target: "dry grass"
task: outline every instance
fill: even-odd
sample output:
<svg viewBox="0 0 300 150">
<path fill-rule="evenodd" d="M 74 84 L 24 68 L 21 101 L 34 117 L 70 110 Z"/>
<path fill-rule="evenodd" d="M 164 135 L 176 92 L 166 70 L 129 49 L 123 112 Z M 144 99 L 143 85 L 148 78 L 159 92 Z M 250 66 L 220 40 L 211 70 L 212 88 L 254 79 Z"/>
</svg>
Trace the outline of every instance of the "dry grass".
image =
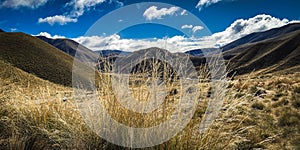
<svg viewBox="0 0 300 150">
<path fill-rule="evenodd" d="M 204 114 L 212 93 L 210 82 L 199 79 L 199 83 L 196 88 L 200 91 L 196 100 L 200 102 L 196 107 L 196 111 L 192 118 L 185 129 L 168 141 L 162 144 L 145 149 L 251 149 L 255 148 L 278 149 L 296 149 L 300 147 L 299 141 L 300 137 L 299 93 L 300 77 L 299 72 L 294 74 L 273 76 L 274 75 L 256 76 L 241 76 L 234 80 L 228 81 L 224 104 L 219 115 L 215 121 L 205 133 L 199 133 L 199 126 Z M 85 123 L 80 113 L 73 97 L 73 89 L 50 83 L 23 72 L 11 66 L 5 65 L 6 71 L 1 71 L 0 102 L 0 130 L 0 149 L 127 149 L 109 143 L 96 135 Z M 147 127 L 155 125 L 169 119 L 174 111 L 174 105 L 179 103 L 181 91 L 177 80 L 165 80 L 167 97 L 164 103 L 156 110 L 146 115 L 124 109 L 118 102 L 113 92 L 111 85 L 111 79 L 109 74 L 103 73 L 99 77 L 102 82 L 98 83 L 98 90 L 99 100 L 105 104 L 106 109 L 113 118 L 124 124 L 134 127 Z M 141 101 L 147 101 L 149 93 L 148 87 L 149 80 L 154 80 L 143 74 L 131 75 L 130 82 L 130 87 L 133 97 Z M 207 77 L 206 75 L 199 73 L 203 77 Z"/>
</svg>

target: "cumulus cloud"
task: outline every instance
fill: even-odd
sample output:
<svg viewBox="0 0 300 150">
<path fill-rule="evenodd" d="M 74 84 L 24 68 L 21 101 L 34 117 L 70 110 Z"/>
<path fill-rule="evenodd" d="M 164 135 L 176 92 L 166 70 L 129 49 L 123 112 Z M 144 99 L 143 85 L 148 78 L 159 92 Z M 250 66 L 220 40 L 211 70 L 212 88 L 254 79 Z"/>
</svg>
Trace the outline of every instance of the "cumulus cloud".
<svg viewBox="0 0 300 150">
<path fill-rule="evenodd" d="M 96 6 L 105 2 L 107 2 L 107 0 L 70 0 L 72 1 L 68 3 L 67 2 L 66 7 L 72 7 L 72 11 L 70 12 L 70 16 L 75 17 L 79 17 L 83 15 L 85 11 L 87 11 Z M 123 6 L 123 3 L 117 0 L 109 0 L 109 3 L 113 3 L 119 6 Z"/>
<path fill-rule="evenodd" d="M 57 16 L 52 16 L 44 18 L 39 18 L 38 22 L 41 23 L 47 23 L 51 25 L 57 24 L 56 23 L 60 25 L 64 25 L 71 22 L 77 22 L 77 18 L 72 18 L 67 16 L 59 15 L 55 15 Z"/>
<path fill-rule="evenodd" d="M 14 32 L 18 29 L 16 28 L 11 28 L 10 30 L 12 31 L 10 32 Z"/>
<path fill-rule="evenodd" d="M 290 23 L 298 22 L 300 21 L 290 21 L 287 19 L 281 19 L 270 16 L 270 15 L 261 14 L 252 18 L 246 19 L 239 19 L 233 22 L 226 30 L 221 32 L 215 33 L 212 36 L 206 37 L 208 39 L 206 40 L 213 39 L 218 42 L 217 43 L 217 44 L 222 46 L 240 38 L 249 34 L 256 32 L 260 32 L 279 27 L 286 25 Z"/>
<path fill-rule="evenodd" d="M 118 50 L 133 51 L 145 48 L 148 46 L 152 47 L 155 46 L 159 47 L 159 46 L 164 44 L 164 42 L 159 40 L 149 39 L 122 39 L 119 35 L 115 34 L 114 35 L 108 36 L 92 36 L 86 37 L 84 36 L 72 39 L 74 40 L 90 49 L 95 50 Z"/>
<path fill-rule="evenodd" d="M 207 7 L 208 6 L 219 2 L 223 0 L 200 0 L 196 6 L 196 9 L 197 7 L 200 11 L 203 7 Z"/>
<path fill-rule="evenodd" d="M 84 36 L 72 39 L 92 50 L 115 50 L 134 51 L 147 48 L 154 47 L 165 48 L 171 51 L 172 52 L 182 52 L 188 50 L 199 48 L 204 48 L 214 44 L 212 41 L 203 41 L 202 39 L 198 39 L 191 37 L 178 36 L 174 36 L 169 38 L 162 38 L 140 39 L 122 39 L 119 35 L 116 34 L 109 36 Z"/>
<path fill-rule="evenodd" d="M 183 29 L 189 29 L 193 28 L 193 25 L 186 25 L 188 24 L 184 25 L 180 28 Z"/>
<path fill-rule="evenodd" d="M 171 16 L 175 14 L 176 12 L 180 10 L 180 8 L 178 7 L 163 8 L 159 9 L 158 8 L 157 6 L 152 6 L 145 10 L 145 13 L 144 11 L 143 16 L 147 19 L 145 20 L 161 19 L 162 19 L 163 16 L 167 16 L 167 15 Z"/>
<path fill-rule="evenodd" d="M 201 26 L 194 26 L 192 30 L 194 32 L 196 32 L 203 29 L 203 27 Z"/>
<path fill-rule="evenodd" d="M 109 35 L 109 36 L 104 35 L 100 36 L 83 36 L 76 38 L 72 39 L 92 50 L 115 50 L 134 51 L 147 48 L 154 47 L 166 48 L 172 52 L 183 52 L 188 50 L 206 48 L 214 48 L 220 45 L 222 46 L 251 33 L 256 32 L 260 32 L 268 30 L 274 28 L 283 26 L 287 24 L 296 22 L 300 22 L 300 21 L 290 21 L 286 19 L 280 19 L 267 15 L 261 14 L 263 15 L 258 15 L 252 18 L 246 19 L 239 19 L 235 21 L 225 30 L 221 32 L 215 33 L 209 36 L 196 38 L 197 37 L 175 36 L 168 38 L 161 38 L 139 39 L 125 39 L 121 38 L 118 34 Z M 197 26 L 186 24 L 180 28 L 199 31 L 204 27 L 200 26 Z M 52 36 L 47 33 L 40 33 L 40 35 L 52 38 L 59 38 L 59 36 Z"/>
<path fill-rule="evenodd" d="M 70 6 L 74 8 L 73 9 L 71 13 L 70 14 L 71 16 L 78 17 L 83 15 L 85 10 L 87 10 L 91 8 L 91 7 L 95 7 L 95 6 L 104 2 L 106 1 L 104 0 L 72 0 L 72 1 L 66 4 L 66 6 Z"/>
<path fill-rule="evenodd" d="M 180 28 L 183 29 L 190 29 L 194 32 L 196 32 L 203 29 L 203 28 L 204 27 L 200 26 L 186 25 L 188 24 L 184 25 Z"/>
<path fill-rule="evenodd" d="M 44 5 L 46 4 L 48 0 L 4 0 L 0 6 L 3 7 L 10 8 L 14 8 L 16 9 L 20 7 L 26 7 L 34 9 Z"/>
<path fill-rule="evenodd" d="M 186 12 L 188 11 L 184 10 L 180 13 L 181 16 L 186 15 L 188 14 Z"/>
<path fill-rule="evenodd" d="M 98 5 L 108 1 L 108 0 L 71 0 L 70 2 L 65 5 L 65 7 L 71 7 L 71 11 L 69 12 L 67 12 L 63 15 L 50 16 L 45 18 L 39 18 L 38 22 L 41 23 L 48 23 L 51 25 L 57 23 L 60 25 L 64 25 L 68 23 L 75 22 L 77 22 L 78 18 L 84 14 L 85 12 L 90 10 Z M 123 3 L 118 1 L 119 0 L 109 0 L 109 3 L 111 4 L 115 4 L 119 6 L 123 6 Z"/>
<path fill-rule="evenodd" d="M 53 39 L 66 38 L 66 37 L 60 35 L 56 35 L 52 36 L 50 33 L 46 32 L 41 32 L 38 34 L 33 36 L 42 36 Z"/>
</svg>

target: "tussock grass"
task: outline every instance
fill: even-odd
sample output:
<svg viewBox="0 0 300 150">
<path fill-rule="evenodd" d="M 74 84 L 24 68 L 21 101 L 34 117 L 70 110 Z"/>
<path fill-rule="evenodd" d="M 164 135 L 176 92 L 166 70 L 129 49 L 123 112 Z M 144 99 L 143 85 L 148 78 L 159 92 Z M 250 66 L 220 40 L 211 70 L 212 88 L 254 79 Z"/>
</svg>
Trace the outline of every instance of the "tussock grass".
<svg viewBox="0 0 300 150">
<path fill-rule="evenodd" d="M 199 127 L 205 113 L 210 97 L 213 92 L 210 81 L 204 80 L 210 76 L 203 66 L 203 72 L 199 73 L 198 83 L 196 87 L 200 90 L 196 100 L 200 102 L 196 106 L 196 111 L 192 118 L 185 129 L 168 141 L 159 145 L 144 149 L 251 149 L 255 148 L 278 149 L 291 149 L 299 147 L 299 124 L 300 120 L 298 103 L 299 99 L 299 95 L 298 88 L 300 84 L 299 75 L 298 73 L 281 76 L 275 76 L 269 75 L 264 77 L 246 76 L 239 76 L 234 80 L 228 80 L 228 86 L 226 88 L 225 100 L 219 115 L 206 132 L 200 133 Z M 54 84 L 36 77 L 3 62 L 0 62 L 1 67 L 6 68 L 0 72 L 1 81 L 0 92 L 0 147 L 3 149 L 130 149 L 117 146 L 108 142 L 96 135 L 84 121 L 76 105 L 72 88 Z M 162 78 L 166 85 L 165 90 L 167 94 L 165 101 L 158 109 L 146 115 L 128 110 L 122 107 L 115 97 L 111 84 L 111 74 L 103 71 L 98 77 L 97 90 L 98 98 L 104 105 L 109 114 L 118 121 L 126 125 L 134 127 L 147 127 L 160 124 L 171 117 L 174 110 L 174 106 L 179 103 L 181 91 L 176 77 L 171 80 L 164 73 Z M 149 83 L 156 78 L 161 78 L 154 73 L 149 77 L 148 73 L 139 72 L 130 76 L 130 90 L 134 98 L 140 101 L 147 101 L 149 98 Z M 278 97 L 279 101 L 273 101 L 272 97 Z M 257 91 L 266 91 L 261 94 L 257 94 Z M 284 103 L 283 100 L 289 100 L 291 103 Z M 281 84 L 290 84 L 288 87 Z"/>
</svg>

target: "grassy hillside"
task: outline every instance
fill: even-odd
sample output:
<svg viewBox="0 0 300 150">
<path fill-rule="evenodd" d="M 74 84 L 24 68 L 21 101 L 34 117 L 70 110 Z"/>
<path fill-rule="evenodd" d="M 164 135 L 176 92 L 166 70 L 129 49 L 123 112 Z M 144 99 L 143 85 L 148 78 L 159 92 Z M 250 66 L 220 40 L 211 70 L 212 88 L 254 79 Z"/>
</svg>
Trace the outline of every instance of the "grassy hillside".
<svg viewBox="0 0 300 150">
<path fill-rule="evenodd" d="M 0 58 L 3 62 L 8 63 L 14 66 L 43 79 L 48 80 L 54 83 L 71 86 L 73 58 L 65 53 L 46 43 L 35 37 L 30 36 L 23 33 L 0 33 Z"/>
<path fill-rule="evenodd" d="M 89 49 L 78 43 L 72 40 L 68 39 L 52 39 L 42 36 L 38 36 L 36 37 L 46 42 L 60 50 L 64 51 L 66 53 L 72 56 L 80 59 L 81 60 L 87 60 L 91 61 L 96 62 L 97 58 L 98 58 L 98 54 L 95 53 Z M 80 53 L 80 57 L 79 55 Z"/>
<path fill-rule="evenodd" d="M 226 51 L 234 48 L 241 45 L 249 43 L 253 43 L 261 41 L 268 39 L 269 39 L 286 34 L 300 29 L 300 23 L 291 23 L 293 24 L 289 24 L 282 27 L 272 29 L 262 32 L 260 32 L 252 33 L 243 37 L 228 44 L 222 47 L 223 51 Z"/>
<path fill-rule="evenodd" d="M 35 76 L 0 60 L 0 143 L 0 149 L 61 149 L 69 147 L 75 147 L 79 149 L 89 149 L 89 147 L 100 148 L 92 144 L 101 143 L 104 142 L 92 132 L 84 122 L 76 108 L 73 98 L 73 88 L 58 85 Z"/>
<path fill-rule="evenodd" d="M 300 65 L 300 30 L 298 30 L 272 39 L 271 39 L 260 42 L 248 44 L 243 45 L 228 51 L 224 53 L 224 56 L 227 57 L 230 55 L 234 56 L 229 60 L 229 69 L 238 74 L 242 74 L 249 73 L 253 71 L 263 70 L 266 73 L 279 71 L 291 68 Z"/>
</svg>

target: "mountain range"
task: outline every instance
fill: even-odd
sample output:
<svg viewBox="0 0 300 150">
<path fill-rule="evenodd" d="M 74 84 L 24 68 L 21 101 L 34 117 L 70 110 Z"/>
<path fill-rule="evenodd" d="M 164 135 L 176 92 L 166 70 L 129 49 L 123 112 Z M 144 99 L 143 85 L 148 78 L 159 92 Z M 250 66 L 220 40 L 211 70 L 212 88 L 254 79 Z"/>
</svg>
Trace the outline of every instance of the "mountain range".
<svg viewBox="0 0 300 150">
<path fill-rule="evenodd" d="M 260 32 L 252 33 L 243 37 L 228 44 L 222 47 L 223 52 L 224 51 L 227 51 L 234 48 L 244 44 L 251 43 L 253 43 L 269 39 L 286 34 L 300 29 L 300 24 L 298 23 L 292 23 L 294 24 L 289 24 L 285 26 L 268 30 L 263 32 Z"/>
<path fill-rule="evenodd" d="M 223 57 L 228 63 L 228 70 L 230 71 L 230 75 L 234 73 L 239 75 L 252 72 L 253 71 L 261 71 L 261 73 L 268 73 L 280 71 L 288 69 L 292 69 L 295 71 L 300 71 L 300 61 L 299 57 L 300 53 L 300 38 L 299 40 L 300 32 L 300 23 L 293 23 L 279 28 L 275 28 L 267 31 L 254 33 L 247 35 L 224 46 L 220 48 L 223 52 Z M 196 67 L 206 62 L 204 58 L 201 49 L 184 52 L 193 55 L 191 59 Z"/>
<path fill-rule="evenodd" d="M 254 43 L 260 41 L 266 40 L 272 38 L 286 34 L 300 29 L 300 23 L 293 23 L 282 27 L 276 28 L 271 29 L 266 31 L 252 33 L 234 41 L 230 42 L 230 43 L 225 45 L 222 47 L 219 48 L 224 52 L 239 46 L 245 44 L 250 43 Z M 201 49 L 197 49 L 193 50 L 189 50 L 184 53 L 190 54 L 194 56 L 203 56 Z"/>
<path fill-rule="evenodd" d="M 258 71 L 266 73 L 281 71 L 295 67 L 299 69 L 296 70 L 300 71 L 300 29 L 292 32 L 277 36 L 278 37 L 271 38 L 257 42 L 244 44 L 229 50 L 224 53 L 224 56 L 229 58 L 229 69 L 238 74 L 242 74 L 249 73 L 253 71 Z"/>
<path fill-rule="evenodd" d="M 62 51 L 68 54 L 81 60 L 89 60 L 92 62 L 96 61 L 98 57 L 98 55 L 94 52 L 78 43 L 70 39 L 53 39 L 42 36 L 38 36 L 36 37 L 44 41 Z"/>
<path fill-rule="evenodd" d="M 93 51 L 70 39 L 52 39 L 41 36 L 35 37 L 24 33 L 6 32 L 0 29 L 0 59 L 2 67 L 9 66 L 18 69 L 42 79 L 55 83 L 70 86 L 72 81 L 72 68 L 74 57 L 81 59 L 88 60 L 96 64 L 99 58 L 112 60 L 112 61 L 119 57 L 130 55 L 132 53 L 119 50 L 111 50 Z M 254 33 L 248 35 L 230 43 L 222 47 L 224 59 L 227 61 L 229 71 L 238 75 L 245 74 L 255 71 L 261 73 L 265 73 L 282 72 L 287 70 L 292 71 L 300 71 L 300 23 L 295 23 L 281 27 L 262 32 Z M 189 56 L 195 66 L 198 67 L 205 63 L 206 59 L 202 54 L 201 50 L 191 50 L 184 53 L 191 55 Z M 78 52 L 80 52 L 81 56 L 76 56 Z"/>
</svg>

